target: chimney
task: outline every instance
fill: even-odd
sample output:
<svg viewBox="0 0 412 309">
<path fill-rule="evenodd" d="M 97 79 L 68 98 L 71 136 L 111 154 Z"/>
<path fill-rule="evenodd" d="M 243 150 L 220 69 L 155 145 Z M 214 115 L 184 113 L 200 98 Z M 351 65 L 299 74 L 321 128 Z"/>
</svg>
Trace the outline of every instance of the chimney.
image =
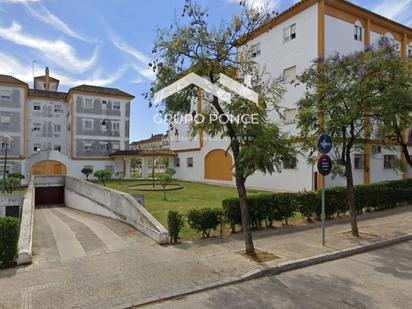
<svg viewBox="0 0 412 309">
<path fill-rule="evenodd" d="M 45 90 L 50 90 L 49 72 L 49 68 L 47 67 L 46 66 L 45 73 Z"/>
</svg>

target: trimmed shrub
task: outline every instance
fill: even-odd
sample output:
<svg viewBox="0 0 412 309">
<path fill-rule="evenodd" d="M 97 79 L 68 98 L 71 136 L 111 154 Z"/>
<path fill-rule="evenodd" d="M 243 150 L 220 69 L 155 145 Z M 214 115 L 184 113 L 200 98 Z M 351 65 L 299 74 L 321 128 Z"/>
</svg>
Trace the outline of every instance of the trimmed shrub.
<svg viewBox="0 0 412 309">
<path fill-rule="evenodd" d="M 297 206 L 297 210 L 305 217 L 308 222 L 311 222 L 318 217 L 319 209 L 321 209 L 321 196 L 319 192 L 305 191 L 306 192 L 301 192 L 295 193 L 295 201 Z"/>
<path fill-rule="evenodd" d="M 297 195 L 294 193 L 277 193 L 279 194 L 274 194 L 272 198 L 273 198 L 275 207 L 272 207 L 272 214 L 271 219 L 274 221 L 284 221 L 287 226 L 288 222 L 288 219 L 294 216 L 297 209 L 297 205 L 295 197 Z"/>
<path fill-rule="evenodd" d="M 2 267 L 7 266 L 14 261 L 17 254 L 17 249 L 19 233 L 19 222 L 16 218 L 8 217 L 0 217 L 0 261 Z"/>
<path fill-rule="evenodd" d="M 222 201 L 223 214 L 225 218 L 225 221 L 230 224 L 232 232 L 233 232 L 234 234 L 236 225 L 241 225 L 241 216 L 239 199 L 237 198 L 227 198 Z"/>
<path fill-rule="evenodd" d="M 222 211 L 220 209 L 212 208 L 202 208 L 200 209 L 192 209 L 188 211 L 187 216 L 188 222 L 190 227 L 202 233 L 202 237 L 210 237 L 210 232 L 212 229 L 215 230 L 221 222 L 221 215 Z"/>
<path fill-rule="evenodd" d="M 184 218 L 183 214 L 179 213 L 178 211 L 170 210 L 168 213 L 167 221 L 168 225 L 168 229 L 170 237 L 170 244 L 177 243 L 179 236 L 181 230 L 184 225 Z"/>
</svg>

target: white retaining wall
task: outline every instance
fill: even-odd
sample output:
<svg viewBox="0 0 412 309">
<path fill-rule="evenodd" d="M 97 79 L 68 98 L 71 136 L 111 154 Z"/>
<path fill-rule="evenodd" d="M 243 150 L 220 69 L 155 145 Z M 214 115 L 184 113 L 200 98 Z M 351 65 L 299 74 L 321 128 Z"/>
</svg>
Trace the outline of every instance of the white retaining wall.
<svg viewBox="0 0 412 309">
<path fill-rule="evenodd" d="M 141 232 L 155 241 L 160 244 L 164 244 L 168 243 L 168 232 L 151 214 L 130 195 L 119 191 L 108 188 L 79 179 L 67 176 L 65 188 L 65 202 L 66 206 L 83 211 L 115 219 L 128 224 L 134 227 Z"/>
</svg>

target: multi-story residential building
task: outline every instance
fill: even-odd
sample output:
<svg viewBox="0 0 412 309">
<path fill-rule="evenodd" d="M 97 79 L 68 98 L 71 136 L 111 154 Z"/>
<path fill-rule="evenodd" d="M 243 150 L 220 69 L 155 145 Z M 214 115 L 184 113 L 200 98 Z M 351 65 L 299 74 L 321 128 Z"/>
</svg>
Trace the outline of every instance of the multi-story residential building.
<svg viewBox="0 0 412 309">
<path fill-rule="evenodd" d="M 158 150 L 163 149 L 168 149 L 169 147 L 169 143 L 168 134 L 164 134 L 160 133 L 162 134 L 156 134 L 151 136 L 150 138 L 137 141 L 133 142 L 129 145 L 129 149 L 132 150 L 152 150 L 153 148 Z"/>
<path fill-rule="evenodd" d="M 135 97 L 118 89 L 85 85 L 71 88 L 68 92 L 58 92 L 59 80 L 49 76 L 49 71 L 47 67 L 45 75 L 34 77 L 34 89 L 29 88 L 28 84 L 8 75 L 0 75 L 0 138 L 8 135 L 12 138 L 12 142 L 8 149 L 8 161 L 6 172 L 21 172 L 28 180 L 31 175 L 58 175 L 65 174 L 80 177 L 82 168 L 90 165 L 94 170 L 103 169 L 109 169 L 115 173 L 124 169 L 123 162 L 114 160 L 109 155 L 118 150 L 127 150 L 129 143 L 129 131 L 130 101 Z M 2 142 L 0 155 L 3 159 L 6 145 Z M 1 174 L 4 168 L 2 164 Z"/>
<path fill-rule="evenodd" d="M 309 67 L 315 58 L 331 56 L 336 53 L 347 54 L 373 46 L 377 47 L 382 37 L 391 40 L 403 59 L 412 58 L 412 29 L 344 0 L 302 0 L 268 22 L 242 40 L 239 49 L 246 48 L 254 50 L 253 56 L 258 66 L 276 77 L 283 75 L 287 92 L 281 104 L 285 109 L 284 119 L 280 119 L 277 115 L 270 116 L 283 130 L 293 135 L 298 135 L 295 118 L 297 114 L 296 104 L 305 92 L 304 86 L 296 87 L 289 85 L 289 81 Z M 234 185 L 232 170 L 233 159 L 230 153 L 226 154 L 229 142 L 212 140 L 204 134 L 191 138 L 190 127 L 183 125 L 175 125 L 175 130 L 170 132 L 170 149 L 178 153 L 178 157 L 174 158 L 174 166 L 177 172 L 176 177 L 183 179 Z M 364 146 L 364 151 L 356 151 L 352 154 L 354 170 L 354 178 L 356 184 L 398 179 L 409 176 L 398 172 L 393 167 L 395 159 L 404 159 L 398 147 L 388 148 L 373 142 Z M 282 174 L 265 175 L 258 172 L 248 178 L 247 185 L 252 188 L 275 190 L 309 190 L 318 188 L 323 185 L 315 167 L 307 163 L 307 155 L 302 155 L 292 162 L 284 162 Z M 193 101 L 192 110 L 201 112 L 207 104 L 201 97 Z M 343 185 L 345 180 L 341 177 L 328 177 L 327 186 Z"/>
</svg>

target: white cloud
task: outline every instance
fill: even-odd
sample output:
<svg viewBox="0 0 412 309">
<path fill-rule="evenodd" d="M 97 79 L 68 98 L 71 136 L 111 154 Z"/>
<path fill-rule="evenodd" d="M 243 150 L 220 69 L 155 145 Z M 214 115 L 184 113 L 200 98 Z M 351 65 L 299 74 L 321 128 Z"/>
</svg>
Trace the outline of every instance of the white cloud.
<svg viewBox="0 0 412 309">
<path fill-rule="evenodd" d="M 267 6 L 272 9 L 274 9 L 278 7 L 280 3 L 280 0 L 247 0 L 247 5 L 252 8 L 256 9 L 260 9 L 263 7 Z M 226 2 L 231 3 L 235 3 L 239 4 L 240 0 L 225 0 Z"/>
<path fill-rule="evenodd" d="M 65 69 L 69 71 L 80 72 L 84 72 L 92 67 L 95 63 L 97 59 L 98 49 L 96 48 L 90 58 L 84 60 L 77 57 L 74 49 L 68 44 L 61 40 L 52 41 L 41 38 L 28 35 L 22 32 L 21 25 L 15 22 L 13 22 L 11 26 L 7 28 L 0 28 L 0 37 L 16 44 L 35 49 L 42 53 L 42 55 L 57 66 Z"/>
<path fill-rule="evenodd" d="M 1 74 L 10 75 L 11 75 L 21 80 L 26 82 L 30 82 L 32 79 L 32 69 L 30 65 L 24 65 L 20 63 L 17 59 L 9 55 L 0 52 L 0 70 Z"/>
<path fill-rule="evenodd" d="M 64 33 L 69 36 L 83 41 L 90 42 L 94 42 L 96 41 L 87 38 L 79 34 L 73 30 L 64 22 L 58 17 L 50 12 L 47 8 L 42 5 L 37 8 L 36 10 L 33 6 L 27 5 L 25 7 L 30 14 L 41 21 L 52 26 L 56 29 Z"/>
<path fill-rule="evenodd" d="M 405 12 L 407 12 L 409 7 L 412 2 L 412 0 L 399 0 L 395 1 L 391 0 L 383 0 L 373 8 L 371 9 L 375 12 L 390 19 L 395 19 Z"/>
<path fill-rule="evenodd" d="M 84 84 L 98 86 L 107 86 L 113 83 L 121 78 L 127 69 L 126 65 L 115 72 L 111 74 L 103 75 L 101 69 L 97 69 L 90 75 L 78 78 L 63 74 L 57 72 L 52 75 L 60 80 L 60 83 L 65 86 L 70 87 L 78 86 Z"/>
</svg>

